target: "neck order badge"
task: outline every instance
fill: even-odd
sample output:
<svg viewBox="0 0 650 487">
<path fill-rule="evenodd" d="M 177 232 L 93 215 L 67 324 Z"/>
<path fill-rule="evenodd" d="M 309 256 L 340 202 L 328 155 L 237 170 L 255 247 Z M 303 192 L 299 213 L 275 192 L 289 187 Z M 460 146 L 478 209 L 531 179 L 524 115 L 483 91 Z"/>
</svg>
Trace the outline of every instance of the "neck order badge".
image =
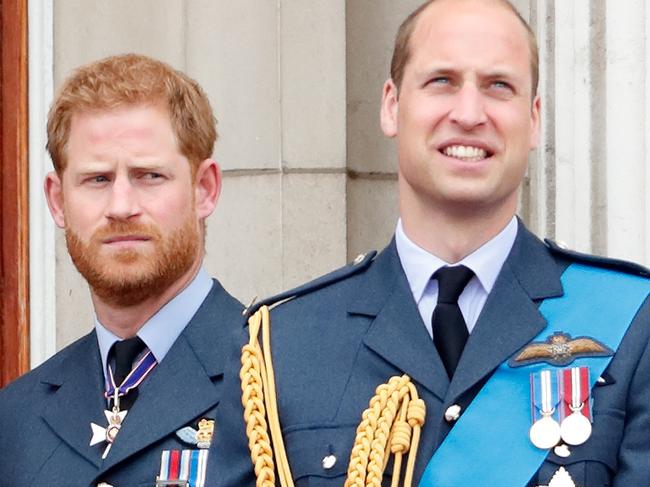
<svg viewBox="0 0 650 487">
<path fill-rule="evenodd" d="M 452 487 L 460 485 L 497 485 L 501 487 L 519 487 L 526 484 L 547 456 L 549 450 L 535 447 L 529 439 L 530 417 L 530 374 L 538 373 L 549 367 L 545 364 L 533 363 L 515 368 L 504 362 L 495 372 L 470 405 L 430 460 L 420 483 L 420 487 Z M 617 349 L 629 325 L 650 291 L 650 282 L 646 279 L 603 269 L 574 264 L 566 269 L 562 277 L 564 296 L 545 300 L 539 308 L 540 313 L 546 318 L 548 325 L 536 340 L 542 340 L 553 333 L 566 332 L 574 336 L 594 335 L 613 351 Z M 589 389 L 608 365 L 612 357 L 601 356 L 577 357 L 573 366 L 588 368 L 590 372 Z M 511 404 L 520 406 L 509 408 L 507 415 L 503 414 L 503 397 L 509 397 Z M 472 458 L 471 463 L 458 458 Z M 581 379 L 575 378 L 574 385 Z M 497 443 L 493 438 L 501 438 Z"/>
<path fill-rule="evenodd" d="M 106 458 L 127 414 L 128 410 L 120 410 L 120 399 L 131 391 L 139 386 L 142 382 L 153 370 L 156 366 L 157 362 L 151 351 L 148 351 L 136 364 L 128 375 L 124 379 L 121 384 L 117 385 L 114 378 L 112 370 L 108 368 L 109 383 L 105 395 L 107 400 L 113 400 L 113 406 L 111 410 L 104 411 L 108 424 L 106 428 L 91 422 L 92 437 L 90 441 L 90 447 L 102 443 L 108 443 L 102 455 L 102 459 Z"/>
</svg>

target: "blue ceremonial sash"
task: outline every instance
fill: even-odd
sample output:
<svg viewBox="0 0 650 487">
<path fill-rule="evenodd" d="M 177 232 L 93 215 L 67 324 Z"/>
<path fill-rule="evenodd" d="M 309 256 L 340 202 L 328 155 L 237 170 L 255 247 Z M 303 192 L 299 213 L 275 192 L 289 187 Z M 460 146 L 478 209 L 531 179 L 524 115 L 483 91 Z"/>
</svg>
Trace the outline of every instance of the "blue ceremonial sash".
<svg viewBox="0 0 650 487">
<path fill-rule="evenodd" d="M 528 433 L 531 423 L 530 396 L 530 374 L 552 367 L 545 363 L 538 363 L 512 368 L 506 361 L 498 368 L 466 410 L 428 463 L 420 483 L 419 487 L 450 487 L 484 485 L 504 487 L 520 487 L 527 484 L 546 458 L 548 451 L 536 448 L 530 441 Z M 613 350 L 617 349 L 631 322 L 650 291 L 650 280 L 609 270 L 572 263 L 561 276 L 564 292 L 561 297 L 544 300 L 539 309 L 548 322 L 547 327 L 532 341 L 542 341 L 555 332 L 566 332 L 574 337 L 587 335 L 593 337 Z M 579 357 L 572 363 L 572 367 L 589 366 L 591 388 L 613 357 Z"/>
</svg>

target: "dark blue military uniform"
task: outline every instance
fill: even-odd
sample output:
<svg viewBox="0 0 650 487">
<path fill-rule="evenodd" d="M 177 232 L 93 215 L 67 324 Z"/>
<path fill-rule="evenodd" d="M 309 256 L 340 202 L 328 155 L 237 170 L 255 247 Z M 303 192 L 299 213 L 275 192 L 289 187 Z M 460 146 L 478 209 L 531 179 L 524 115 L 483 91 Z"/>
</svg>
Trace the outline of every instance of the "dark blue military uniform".
<svg viewBox="0 0 650 487">
<path fill-rule="evenodd" d="M 428 410 L 415 471 L 416 486 L 430 457 L 454 425 L 443 414 L 453 404 L 461 405 L 461 414 L 499 364 L 500 365 L 544 330 L 546 323 L 538 309 L 544 299 L 562 296 L 561 274 L 572 261 L 648 276 L 641 266 L 563 251 L 552 243 L 543 244 L 520 224 L 517 238 L 474 329 L 451 383 L 419 314 L 393 242 L 380 255 L 372 255 L 320 279 L 268 301 L 280 301 L 294 296 L 271 310 L 272 345 L 280 418 L 288 457 L 297 486 L 343 485 L 357 424 L 376 387 L 396 375 L 409 374 L 425 402 Z M 650 481 L 650 302 L 646 297 L 612 361 L 593 392 L 593 434 L 585 444 L 571 448 L 568 458 L 551 453 L 529 485 L 546 484 L 561 465 L 566 467 L 577 486 L 642 486 Z M 239 402 L 232 400 L 239 385 L 233 372 L 226 381 L 228 403 L 219 408 L 220 432 L 213 447 L 220 450 L 212 467 L 218 469 L 219 486 L 253 486 L 254 480 Z M 246 327 L 238 339 L 241 345 L 248 341 Z M 488 468 L 507 468 L 507 457 L 502 464 Z M 505 415 L 509 398 L 503 397 Z"/>
<path fill-rule="evenodd" d="M 201 418 L 214 418 L 216 408 L 222 396 L 222 383 L 228 345 L 226 337 L 231 335 L 232 328 L 241 322 L 241 305 L 215 281 L 210 292 L 197 312 L 163 360 L 140 387 L 138 398 L 130 409 L 118 437 L 106 459 L 101 459 L 103 447 L 89 445 L 91 434 L 90 422 L 105 425 L 104 379 L 97 339 L 94 331 L 71 345 L 37 368 L 0 391 L 0 484 L 14 487 L 33 486 L 88 486 L 103 482 L 116 486 L 153 486 L 160 467 L 162 450 L 191 449 L 191 445 L 181 442 L 175 432 Z M 212 479 L 208 476 L 206 485 L 212 485 Z"/>
</svg>

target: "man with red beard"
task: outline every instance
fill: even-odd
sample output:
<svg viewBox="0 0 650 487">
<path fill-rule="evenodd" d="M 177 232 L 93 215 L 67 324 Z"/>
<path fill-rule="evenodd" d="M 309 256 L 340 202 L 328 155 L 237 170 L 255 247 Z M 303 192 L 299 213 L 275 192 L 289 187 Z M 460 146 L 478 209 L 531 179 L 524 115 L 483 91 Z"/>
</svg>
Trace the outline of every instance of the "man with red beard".
<svg viewBox="0 0 650 487">
<path fill-rule="evenodd" d="M 95 312 L 94 330 L 0 392 L 0 484 L 18 486 L 152 485 L 159 480 L 191 479 L 191 485 L 205 485 L 210 446 L 226 357 L 225 348 L 231 327 L 240 321 L 241 306 L 203 268 L 205 221 L 216 206 L 221 184 L 220 168 L 211 156 L 216 138 L 216 123 L 206 95 L 194 80 L 158 61 L 139 55 L 114 56 L 79 68 L 63 85 L 51 108 L 48 121 L 48 148 L 56 170 L 45 178 L 46 199 L 56 224 L 63 229 L 72 261 L 89 284 Z"/>
</svg>

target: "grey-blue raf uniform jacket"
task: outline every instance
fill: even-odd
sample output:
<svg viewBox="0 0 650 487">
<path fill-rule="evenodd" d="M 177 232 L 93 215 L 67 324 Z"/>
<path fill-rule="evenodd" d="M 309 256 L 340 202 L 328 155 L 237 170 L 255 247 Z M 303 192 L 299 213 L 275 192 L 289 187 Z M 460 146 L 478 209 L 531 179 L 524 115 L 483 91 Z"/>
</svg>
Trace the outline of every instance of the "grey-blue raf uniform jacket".
<svg viewBox="0 0 650 487">
<path fill-rule="evenodd" d="M 563 295 L 560 277 L 564 269 L 574 261 L 647 276 L 647 271 L 640 266 L 563 251 L 550 242 L 543 244 L 520 224 L 517 238 L 474 329 L 451 384 L 419 314 L 393 242 L 384 251 L 268 301 L 292 298 L 271 310 L 272 347 L 281 424 L 290 465 L 297 486 L 342 486 L 357 426 L 377 386 L 395 375 L 409 374 L 426 403 L 427 414 L 415 470 L 416 486 L 428 461 L 454 425 L 443 418 L 446 408 L 457 403 L 464 410 L 497 367 L 542 332 L 547 324 L 537 309 L 543 300 Z M 585 444 L 572 448 L 566 459 L 551 453 L 528 485 L 546 484 L 561 465 L 566 467 L 578 487 L 624 486 L 635 487 L 650 485 L 650 303 L 647 297 L 593 395 L 594 432 Z M 236 399 L 237 380 L 226 380 L 226 388 L 233 389 L 218 415 L 223 416 L 215 448 L 221 449 L 216 464 L 220 486 L 253 486 L 254 482 L 242 417 L 242 407 Z M 238 340 L 241 345 L 247 342 L 248 327 L 243 329 Z M 507 468 L 508 457 L 502 463 L 485 468 Z M 321 461 L 330 455 L 337 457 L 334 464 Z M 508 397 L 503 398 L 505 414 L 508 408 Z M 476 460 L 463 457 L 458 460 L 470 463 Z M 390 464 L 385 477 L 390 477 Z"/>
<path fill-rule="evenodd" d="M 42 365 L 0 391 L 0 485 L 16 487 L 38 486 L 61 487 L 89 486 L 104 482 L 116 487 L 133 486 L 153 486 L 160 467 L 162 450 L 197 449 L 180 441 L 175 432 L 201 418 L 213 418 L 223 392 L 223 380 L 228 336 L 232 336 L 232 329 L 240 323 L 242 306 L 215 281 L 213 287 L 197 312 L 162 361 L 140 387 L 138 398 L 130 409 L 117 438 L 105 460 L 100 459 L 105 445 L 89 446 L 91 435 L 90 422 L 106 426 L 103 372 L 97 340 L 94 331 L 63 350 Z M 214 484 L 209 472 L 206 485 Z"/>
</svg>

